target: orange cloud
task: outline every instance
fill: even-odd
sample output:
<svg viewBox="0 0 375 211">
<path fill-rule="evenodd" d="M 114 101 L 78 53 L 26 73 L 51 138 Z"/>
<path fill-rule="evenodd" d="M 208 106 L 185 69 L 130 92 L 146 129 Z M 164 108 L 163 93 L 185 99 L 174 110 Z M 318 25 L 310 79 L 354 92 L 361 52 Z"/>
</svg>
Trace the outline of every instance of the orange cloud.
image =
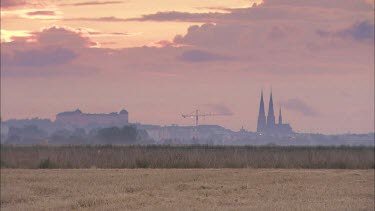
<svg viewBox="0 0 375 211">
<path fill-rule="evenodd" d="M 68 4 L 59 4 L 59 6 L 85 6 L 102 5 L 106 5 L 117 4 L 121 4 L 125 2 L 122 1 L 89 1 L 85 2 L 81 2 Z"/>
<path fill-rule="evenodd" d="M 63 15 L 63 14 L 59 9 L 55 8 L 47 8 L 43 9 L 21 9 L 13 10 L 1 11 L 1 14 L 2 18 L 14 19 L 17 18 L 31 19 L 48 20 L 57 20 L 62 19 Z"/>
<path fill-rule="evenodd" d="M 31 36 L 31 32 L 30 31 L 22 30 L 9 30 L 1 29 L 1 42 L 10 42 L 14 41 L 17 37 L 29 37 Z"/>
<path fill-rule="evenodd" d="M 56 16 L 56 15 L 55 11 L 47 11 L 49 10 L 42 11 L 38 11 L 40 10 L 26 13 L 28 16 Z"/>
</svg>

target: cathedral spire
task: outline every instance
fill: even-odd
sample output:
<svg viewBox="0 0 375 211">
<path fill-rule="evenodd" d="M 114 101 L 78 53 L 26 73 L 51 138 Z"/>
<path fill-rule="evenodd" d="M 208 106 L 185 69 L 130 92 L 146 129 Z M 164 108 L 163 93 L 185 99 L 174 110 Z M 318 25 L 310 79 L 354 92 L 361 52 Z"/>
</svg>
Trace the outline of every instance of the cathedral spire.
<svg viewBox="0 0 375 211">
<path fill-rule="evenodd" d="M 272 89 L 271 91 L 269 105 L 268 109 L 267 122 L 267 126 L 269 127 L 273 127 L 271 126 L 275 125 L 275 118 L 273 104 L 272 93 Z"/>
<path fill-rule="evenodd" d="M 266 119 L 264 105 L 263 95 L 263 91 L 262 89 L 261 94 L 260 105 L 259 110 L 257 126 L 257 132 L 261 132 L 265 131 L 266 127 Z"/>
<path fill-rule="evenodd" d="M 281 126 L 282 122 L 282 116 L 281 107 L 280 105 L 279 114 L 279 123 Z"/>
</svg>

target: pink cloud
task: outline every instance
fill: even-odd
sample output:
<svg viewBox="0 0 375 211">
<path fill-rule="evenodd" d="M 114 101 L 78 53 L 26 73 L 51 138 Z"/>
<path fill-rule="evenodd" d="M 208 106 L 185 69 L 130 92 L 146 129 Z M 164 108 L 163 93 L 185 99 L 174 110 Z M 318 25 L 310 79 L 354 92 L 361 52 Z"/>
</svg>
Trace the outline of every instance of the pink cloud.
<svg viewBox="0 0 375 211">
<path fill-rule="evenodd" d="M 36 11 L 25 13 L 29 16 L 54 16 L 56 15 L 55 11 L 51 11 L 44 10 L 40 11 Z"/>
<path fill-rule="evenodd" d="M 43 7 L 49 4 L 49 1 L 44 1 L 26 0 L 1 0 L 1 9 L 4 10 L 13 10 L 21 8 L 27 8 L 34 7 L 32 8 L 39 7 Z"/>
<path fill-rule="evenodd" d="M 87 6 L 104 5 L 121 4 L 125 2 L 122 1 L 89 1 L 85 2 L 81 2 L 69 4 L 60 4 L 60 6 Z"/>
<path fill-rule="evenodd" d="M 300 113 L 306 116 L 317 116 L 318 114 L 318 112 L 302 100 L 297 98 L 293 98 L 285 101 L 281 103 L 283 108 L 285 108 L 288 110 L 295 111 Z"/>
<path fill-rule="evenodd" d="M 23 0 L 1 0 L 1 8 L 8 8 L 12 7 L 21 6 L 27 4 L 27 1 Z"/>
<path fill-rule="evenodd" d="M 36 32 L 28 32 L 27 35 L 20 37 L 11 37 L 10 42 L 3 43 L 1 47 L 3 52 L 8 54 L 14 52 L 18 51 L 23 51 L 40 49 L 55 48 L 76 49 L 94 47 L 96 46 L 96 43 L 90 40 L 90 38 L 86 36 L 81 32 L 72 28 L 66 27 L 62 27 L 54 26 L 52 27 L 44 28 L 40 31 Z"/>
<path fill-rule="evenodd" d="M 346 28 L 335 31 L 331 31 L 318 29 L 317 32 L 320 36 L 325 37 L 334 37 L 351 38 L 355 40 L 361 41 L 365 41 L 374 42 L 374 24 L 367 20 L 363 21 L 361 21 L 353 24 L 353 25 L 346 27 Z"/>
<path fill-rule="evenodd" d="M 23 73 L 25 77 L 37 75 L 42 76 L 44 72 L 46 76 L 51 75 L 50 72 L 57 69 L 60 72 L 68 72 L 60 67 L 66 65 L 67 69 L 79 57 L 79 50 L 95 46 L 97 44 L 93 42 L 88 38 L 84 36 L 78 31 L 68 28 L 54 26 L 49 28 L 45 28 L 39 32 L 30 33 L 30 36 L 26 37 L 14 37 L 12 42 L 2 44 L 2 53 L 1 57 L 2 65 L 2 71 L 5 76 L 15 76 L 20 77 Z M 60 74 L 52 74 L 56 76 Z"/>
<path fill-rule="evenodd" d="M 261 20 L 334 20 L 345 14 L 344 10 L 369 13 L 373 11 L 373 4 L 365 1 L 355 0 L 308 0 L 304 1 L 286 0 L 265 0 L 261 5 L 255 5 L 245 8 L 241 8 L 225 9 L 226 12 L 195 13 L 175 11 L 169 11 L 159 12 L 152 14 L 146 14 L 139 17 L 126 19 L 126 21 L 157 21 L 190 22 L 213 23 L 223 23 L 237 21 L 243 21 L 245 22 Z"/>
<path fill-rule="evenodd" d="M 288 0 L 263 0 L 263 2 L 262 6 L 284 6 L 305 7 L 326 8 L 336 8 L 350 10 L 363 10 L 368 11 L 372 9 L 372 5 L 371 3 L 364 0 L 306 0 L 302 1 Z"/>
<path fill-rule="evenodd" d="M 182 61 L 191 62 L 205 62 L 222 61 L 226 61 L 232 59 L 228 57 L 214 53 L 212 53 L 207 51 L 197 50 L 193 49 L 195 50 L 188 50 L 182 53 L 180 57 L 180 58 Z"/>
<path fill-rule="evenodd" d="M 84 37 L 81 33 L 68 28 L 53 26 L 55 27 L 46 28 L 39 32 L 34 33 L 34 37 L 35 41 L 43 45 L 51 45 L 66 46 L 74 48 L 79 47 L 92 47 L 96 45 L 95 43 L 91 41 L 88 37 Z"/>
<path fill-rule="evenodd" d="M 16 51 L 10 59 L 2 60 L 2 62 L 5 62 L 5 65 L 16 66 L 26 66 L 30 67 L 35 66 L 45 66 L 58 65 L 70 62 L 77 57 L 76 53 L 70 50 L 62 48 L 42 48 L 38 49 L 23 51 Z"/>
<path fill-rule="evenodd" d="M 128 20 L 129 19 L 115 17 L 113 16 L 109 16 L 105 17 L 89 18 L 84 17 L 74 18 L 66 18 L 62 20 L 67 21 L 87 21 L 91 22 L 95 21 L 100 22 L 124 22 Z"/>
</svg>

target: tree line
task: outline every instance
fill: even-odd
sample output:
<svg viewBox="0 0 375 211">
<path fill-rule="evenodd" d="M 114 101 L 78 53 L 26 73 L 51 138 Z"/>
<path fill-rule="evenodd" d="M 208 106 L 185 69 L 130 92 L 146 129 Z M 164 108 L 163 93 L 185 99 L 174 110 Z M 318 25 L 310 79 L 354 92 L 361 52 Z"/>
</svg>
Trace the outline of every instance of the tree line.
<svg viewBox="0 0 375 211">
<path fill-rule="evenodd" d="M 49 134 L 41 129 L 34 125 L 28 125 L 21 127 L 10 127 L 6 136 L 2 134 L 1 143 L 6 144 L 21 145 L 44 144 L 50 144 L 63 145 L 67 144 L 71 145 L 88 144 L 152 144 L 153 140 L 150 138 L 145 130 L 141 130 L 132 125 L 120 127 L 97 128 L 88 131 L 82 128 L 68 129 L 61 129 Z"/>
</svg>

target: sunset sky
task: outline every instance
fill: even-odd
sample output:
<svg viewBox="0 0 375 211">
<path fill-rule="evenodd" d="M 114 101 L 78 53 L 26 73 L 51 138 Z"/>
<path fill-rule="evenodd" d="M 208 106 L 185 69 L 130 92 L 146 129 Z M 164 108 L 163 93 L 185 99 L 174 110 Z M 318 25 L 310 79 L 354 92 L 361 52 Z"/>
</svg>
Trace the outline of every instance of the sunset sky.
<svg viewBox="0 0 375 211">
<path fill-rule="evenodd" d="M 128 109 L 130 122 L 166 125 L 194 125 L 194 120 L 181 118 L 181 113 L 190 113 L 196 109 L 209 113 L 232 113 L 232 115 L 202 118 L 200 124 L 217 124 L 236 131 L 243 127 L 252 131 L 256 130 L 260 93 L 263 88 L 267 110 L 270 92 L 272 87 L 276 111 L 282 106 L 284 121 L 289 122 L 297 132 L 343 133 L 350 132 L 374 132 L 374 0 L 253 0 L 120 0 L 116 1 L 102 0 L 1 0 L 1 120 L 13 118 L 28 118 L 37 117 L 54 119 L 57 112 L 80 109 L 85 113 L 106 113 Z"/>
</svg>

